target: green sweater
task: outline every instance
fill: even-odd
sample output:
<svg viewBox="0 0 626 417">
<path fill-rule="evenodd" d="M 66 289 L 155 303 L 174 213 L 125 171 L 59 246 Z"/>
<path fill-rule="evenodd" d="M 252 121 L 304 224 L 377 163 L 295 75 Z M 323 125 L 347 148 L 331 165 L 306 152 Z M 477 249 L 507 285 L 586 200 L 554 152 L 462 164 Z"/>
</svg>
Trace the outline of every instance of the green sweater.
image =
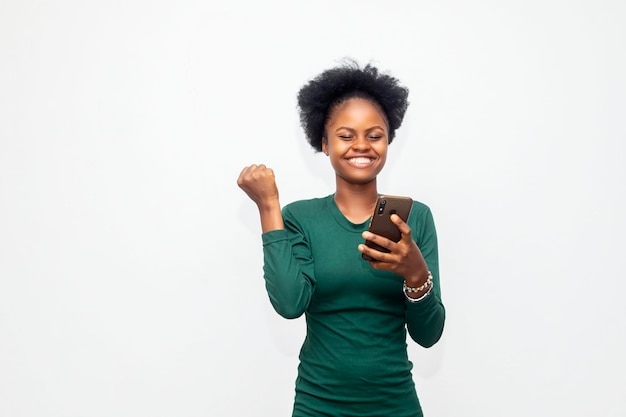
<svg viewBox="0 0 626 417">
<path fill-rule="evenodd" d="M 263 233 L 264 275 L 269 298 L 276 311 L 285 318 L 295 318 L 306 314 L 307 333 L 300 354 L 293 416 L 422 416 L 411 373 L 412 365 L 407 356 L 406 329 L 413 340 L 424 347 L 430 347 L 438 341 L 443 331 L 445 312 L 440 293 L 436 231 L 430 208 L 415 201 L 407 224 L 412 228 L 412 236 L 420 249 L 433 276 L 434 288 L 430 296 L 417 303 L 407 301 L 402 290 L 403 278 L 391 272 L 374 270 L 362 257 L 356 246 L 363 241 L 361 233 L 367 229 L 368 223 L 354 224 L 344 217 L 336 205 L 334 195 L 292 203 L 283 208 L 285 229 Z"/>
</svg>

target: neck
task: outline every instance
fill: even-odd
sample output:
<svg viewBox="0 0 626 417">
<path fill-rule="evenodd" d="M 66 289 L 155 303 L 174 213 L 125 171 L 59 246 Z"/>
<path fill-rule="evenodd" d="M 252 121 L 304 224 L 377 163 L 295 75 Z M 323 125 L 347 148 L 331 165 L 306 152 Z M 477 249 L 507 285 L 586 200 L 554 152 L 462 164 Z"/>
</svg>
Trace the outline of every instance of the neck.
<svg viewBox="0 0 626 417">
<path fill-rule="evenodd" d="M 367 184 L 349 184 L 344 182 L 339 178 L 337 178 L 336 185 L 336 190 L 334 198 L 339 209 L 346 218 L 356 224 L 364 223 L 373 213 L 378 195 L 376 182 L 376 178 Z"/>
</svg>

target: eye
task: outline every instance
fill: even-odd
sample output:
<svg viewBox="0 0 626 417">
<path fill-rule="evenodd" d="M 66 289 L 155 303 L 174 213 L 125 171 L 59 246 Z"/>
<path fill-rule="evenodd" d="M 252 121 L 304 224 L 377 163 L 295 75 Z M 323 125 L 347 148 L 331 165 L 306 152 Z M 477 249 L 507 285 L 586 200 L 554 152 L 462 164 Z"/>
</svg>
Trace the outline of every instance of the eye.
<svg viewBox="0 0 626 417">
<path fill-rule="evenodd" d="M 382 135 L 369 135 L 368 138 L 373 141 L 376 141 L 382 138 Z"/>
<path fill-rule="evenodd" d="M 343 140 L 348 140 L 352 139 L 352 135 L 348 134 L 339 134 L 338 137 Z"/>
</svg>

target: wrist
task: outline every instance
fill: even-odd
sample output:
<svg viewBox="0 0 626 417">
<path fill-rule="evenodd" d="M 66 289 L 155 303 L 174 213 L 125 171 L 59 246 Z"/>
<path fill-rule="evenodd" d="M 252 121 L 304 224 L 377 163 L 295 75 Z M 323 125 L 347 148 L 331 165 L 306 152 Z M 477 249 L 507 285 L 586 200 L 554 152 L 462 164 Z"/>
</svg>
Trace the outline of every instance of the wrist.
<svg viewBox="0 0 626 417">
<path fill-rule="evenodd" d="M 274 230 L 284 229 L 284 225 L 281 208 L 278 199 L 262 202 L 264 203 L 259 202 L 258 205 L 261 222 L 261 226 L 264 233 L 269 231 Z"/>
<path fill-rule="evenodd" d="M 266 200 L 258 201 L 257 204 L 258 209 L 261 214 L 276 211 L 276 210 L 280 211 L 281 209 L 280 203 L 278 198 L 273 198 Z"/>
<path fill-rule="evenodd" d="M 414 302 L 420 301 L 426 298 L 431 293 L 433 288 L 432 275 L 430 271 L 428 271 L 427 279 L 421 285 L 414 287 L 409 285 L 405 279 L 403 286 L 403 291 L 406 297 L 409 301 Z"/>
<path fill-rule="evenodd" d="M 418 272 L 411 275 L 404 276 L 404 282 L 407 287 L 416 288 L 424 285 L 427 281 L 432 280 L 432 274 L 428 269 L 424 268 L 424 269 Z"/>
</svg>

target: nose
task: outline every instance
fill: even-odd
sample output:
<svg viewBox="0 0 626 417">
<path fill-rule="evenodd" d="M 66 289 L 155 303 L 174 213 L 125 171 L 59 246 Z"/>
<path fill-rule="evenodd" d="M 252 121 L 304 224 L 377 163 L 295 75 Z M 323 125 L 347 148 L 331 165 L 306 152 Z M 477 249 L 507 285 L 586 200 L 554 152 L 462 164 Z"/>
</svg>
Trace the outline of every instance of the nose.
<svg viewBox="0 0 626 417">
<path fill-rule="evenodd" d="M 352 148 L 355 150 L 359 150 L 361 151 L 369 149 L 370 145 L 370 142 L 366 136 L 358 135 L 352 143 Z"/>
</svg>

